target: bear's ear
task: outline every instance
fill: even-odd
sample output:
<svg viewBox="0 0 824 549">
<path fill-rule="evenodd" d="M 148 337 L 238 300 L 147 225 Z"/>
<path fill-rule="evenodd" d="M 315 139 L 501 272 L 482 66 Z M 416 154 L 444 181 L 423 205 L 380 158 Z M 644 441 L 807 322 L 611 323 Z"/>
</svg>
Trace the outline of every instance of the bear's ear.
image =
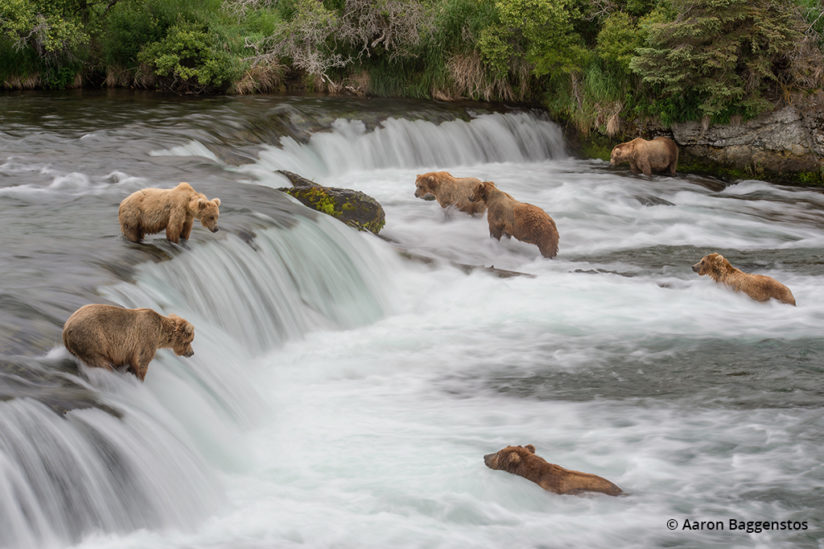
<svg viewBox="0 0 824 549">
<path fill-rule="evenodd" d="M 218 198 L 214 198 L 212 201 L 215 205 L 219 207 L 221 204 L 221 200 Z"/>
<path fill-rule="evenodd" d="M 202 210 L 207 206 L 208 202 L 202 198 L 200 198 L 199 200 L 198 198 L 197 205 L 199 210 Z"/>
<path fill-rule="evenodd" d="M 175 331 L 181 334 L 186 338 L 193 338 L 194 330 L 193 325 L 184 319 L 175 315 Z"/>
<path fill-rule="evenodd" d="M 534 446 L 532 444 L 528 444 L 523 447 L 530 452 L 530 453 L 535 454 L 536 450 Z"/>
<path fill-rule="evenodd" d="M 506 461 L 507 465 L 516 465 L 520 463 L 521 459 L 520 455 L 516 452 L 514 451 L 510 451 L 507 456 Z"/>
</svg>

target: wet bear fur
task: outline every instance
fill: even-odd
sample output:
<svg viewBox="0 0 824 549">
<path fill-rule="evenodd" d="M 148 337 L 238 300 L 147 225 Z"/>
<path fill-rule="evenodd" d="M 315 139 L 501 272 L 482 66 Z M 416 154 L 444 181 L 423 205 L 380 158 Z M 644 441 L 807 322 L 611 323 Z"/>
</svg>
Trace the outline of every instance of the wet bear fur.
<svg viewBox="0 0 824 549">
<path fill-rule="evenodd" d="M 746 273 L 732 266 L 728 260 L 718 253 L 712 253 L 705 256 L 697 263 L 692 266 L 693 271 L 701 275 L 707 275 L 718 283 L 723 284 L 738 292 L 743 292 L 756 301 L 765 302 L 772 298 L 787 304 L 796 306 L 796 301 L 791 291 L 788 287 L 771 277 L 764 275 Z"/>
<path fill-rule="evenodd" d="M 220 199 L 208 200 L 206 196 L 194 190 L 189 183 L 183 182 L 171 189 L 147 188 L 134 192 L 121 202 L 118 215 L 122 233 L 127 239 L 134 242 L 140 242 L 146 234 L 158 233 L 165 229 L 167 239 L 177 244 L 180 239 L 188 239 L 195 219 L 200 220 L 203 225 L 213 232 L 218 231 L 218 223 Z"/>
<path fill-rule="evenodd" d="M 130 309 L 104 304 L 90 304 L 77 309 L 65 322 L 62 337 L 67 350 L 88 365 L 112 370 L 124 366 L 141 380 L 145 379 L 149 364 L 159 348 L 172 348 L 177 355 L 189 357 L 194 354 L 191 344 L 194 338 L 194 328 L 188 321 L 174 314 L 164 316 L 148 308 Z"/>
<path fill-rule="evenodd" d="M 552 258 L 556 256 L 558 251 L 559 235 L 555 222 L 544 210 L 531 204 L 520 202 L 496 187 L 494 183 L 489 181 L 478 183 L 470 199 L 484 202 L 487 207 L 487 217 L 490 235 L 499 240 L 504 234 L 524 242 L 537 245 L 542 255 L 547 258 Z"/>
<path fill-rule="evenodd" d="M 672 139 L 665 137 L 657 137 L 652 140 L 646 140 L 642 138 L 637 138 L 627 142 L 616 145 L 611 152 L 610 163 L 613 167 L 627 161 L 633 174 L 643 173 L 649 177 L 654 171 L 660 173 L 667 172 L 671 175 L 675 175 L 678 161 L 678 147 Z"/>
<path fill-rule="evenodd" d="M 424 173 L 417 176 L 415 196 L 426 200 L 433 196 L 444 209 L 452 205 L 459 210 L 471 215 L 481 214 L 486 210 L 486 206 L 483 202 L 470 200 L 471 195 L 475 187 L 482 181 L 472 177 L 456 178 L 446 171 Z"/>
<path fill-rule="evenodd" d="M 613 496 L 617 496 L 623 493 L 619 487 L 611 482 L 597 475 L 566 469 L 558 465 L 552 464 L 535 454 L 535 447 L 531 444 L 524 446 L 508 446 L 495 453 L 484 456 L 484 463 L 493 470 L 503 470 L 523 477 L 536 483 L 546 490 L 559 494 L 580 494 L 584 492 L 598 492 Z"/>
</svg>

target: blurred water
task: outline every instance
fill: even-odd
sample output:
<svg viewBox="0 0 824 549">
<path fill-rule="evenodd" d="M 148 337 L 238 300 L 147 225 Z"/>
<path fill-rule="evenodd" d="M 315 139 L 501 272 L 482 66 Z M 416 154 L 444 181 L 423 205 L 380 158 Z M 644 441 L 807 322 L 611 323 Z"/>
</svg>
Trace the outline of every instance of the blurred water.
<svg viewBox="0 0 824 549">
<path fill-rule="evenodd" d="M 568 158 L 558 127 L 536 113 L 407 102 L 264 98 L 163 99 L 139 94 L 0 96 L 0 213 L 6 238 L 0 252 L 0 365 L 0 547 L 501 547 L 698 547 L 817 547 L 824 485 L 822 413 L 824 197 L 821 192 L 743 180 L 731 186 L 693 176 L 639 178 L 600 162 Z M 143 385 L 130 375 L 77 367 L 59 343 L 62 321 L 82 303 L 104 301 L 180 314 L 196 325 L 195 355 L 187 359 L 160 350 Z M 545 261 L 532 244 L 490 239 L 485 218 L 468 216 L 413 197 L 415 174 L 442 169 L 487 180 L 552 214 L 561 234 L 559 256 Z M 170 245 L 159 235 L 138 246 L 120 238 L 115 211 L 121 198 L 144 186 L 172 186 L 182 179 L 221 201 L 221 232 L 213 234 L 198 226 L 185 246 Z M 506 445 L 527 443 L 553 463 L 605 476 L 626 490 L 627 498 L 554 496 L 523 479 L 484 467 L 481 457 Z M 358 189 L 378 198 L 387 213 L 382 238 L 356 232 L 269 189 L 288 185 L 276 169 L 289 169 L 328 185 Z M 744 270 L 773 276 L 791 287 L 799 307 L 750 301 L 694 274 L 690 265 L 715 250 Z M 806 521 L 808 529 L 757 533 L 681 529 L 685 520 Z M 532 275 L 503 278 L 467 266 L 503 268 Z"/>
</svg>

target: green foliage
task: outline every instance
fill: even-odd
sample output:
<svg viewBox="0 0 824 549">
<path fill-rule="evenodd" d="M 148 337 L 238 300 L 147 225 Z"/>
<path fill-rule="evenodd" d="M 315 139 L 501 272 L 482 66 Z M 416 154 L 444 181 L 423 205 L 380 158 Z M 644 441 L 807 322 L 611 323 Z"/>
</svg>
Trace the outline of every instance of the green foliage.
<svg viewBox="0 0 824 549">
<path fill-rule="evenodd" d="M 220 20 L 220 2 L 216 0 L 119 0 L 106 15 L 105 25 L 99 39 L 105 64 L 132 68 L 136 67 L 138 54 L 146 45 L 163 39 L 171 27 L 182 22 L 197 23 L 206 25 Z"/>
<path fill-rule="evenodd" d="M 90 38 L 82 19 L 89 13 L 85 2 L 78 0 L 0 0 L 0 33 L 13 43 L 15 49 L 20 50 L 30 48 L 37 52 L 44 60 L 53 63 L 70 56 L 83 46 L 89 43 Z"/>
<path fill-rule="evenodd" d="M 138 55 L 138 61 L 154 67 L 154 73 L 165 78 L 166 86 L 176 91 L 199 92 L 227 87 L 238 75 L 231 56 L 225 51 L 213 46 L 218 40 L 217 36 L 209 32 L 204 26 L 192 23 L 180 23 L 169 28 L 167 34 L 160 40 L 151 43 L 144 47 Z"/>
<path fill-rule="evenodd" d="M 478 45 L 485 61 L 499 74 L 503 74 L 515 59 L 523 59 L 532 66 L 532 71 L 537 77 L 557 72 L 569 73 L 581 67 L 587 56 L 581 37 L 574 31 L 573 22 L 580 14 L 573 0 L 496 0 L 495 4 L 500 24 L 493 24 L 482 31 Z"/>
<path fill-rule="evenodd" d="M 434 24 L 435 28 L 430 46 L 439 50 L 442 55 L 444 51 L 459 53 L 468 53 L 476 48 L 477 41 L 484 29 L 499 24 L 498 14 L 494 0 L 444 0 L 436 5 Z"/>
<path fill-rule="evenodd" d="M 789 5 L 768 0 L 679 0 L 674 4 L 677 11 L 676 19 L 648 25 L 647 47 L 641 48 L 630 65 L 653 90 L 652 112 L 667 120 L 683 118 L 683 114 L 695 112 L 716 119 L 723 119 L 737 113 L 751 116 L 766 107 L 764 94 L 777 79 L 776 67 L 787 62 L 786 56 L 800 36 Z"/>
<path fill-rule="evenodd" d="M 630 16 L 622 12 L 614 12 L 606 18 L 597 39 L 596 53 L 605 63 L 610 64 L 624 73 L 630 74 L 630 62 L 635 53 L 636 49 L 642 46 L 644 42 L 644 34 L 630 17 Z"/>
</svg>

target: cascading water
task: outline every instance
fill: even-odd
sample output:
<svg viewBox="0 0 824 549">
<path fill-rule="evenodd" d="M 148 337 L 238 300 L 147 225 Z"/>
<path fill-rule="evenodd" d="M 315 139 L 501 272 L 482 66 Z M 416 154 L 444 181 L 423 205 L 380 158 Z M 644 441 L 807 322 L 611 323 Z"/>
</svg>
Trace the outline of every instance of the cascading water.
<svg viewBox="0 0 824 549">
<path fill-rule="evenodd" d="M 568 159 L 558 127 L 534 113 L 440 112 L 407 120 L 393 103 L 371 103 L 335 116 L 339 103 L 255 98 L 213 103 L 197 117 L 198 102 L 131 107 L 127 98 L 108 104 L 78 99 L 76 111 L 108 109 L 110 125 L 73 127 L 85 116 L 68 117 L 64 126 L 12 119 L 0 125 L 0 218 L 8 220 L 7 243 L 0 251 L 0 325 L 10 328 L 0 343 L 0 547 L 451 547 L 814 546 L 818 537 L 824 416 L 820 402 L 824 300 L 819 266 L 824 246 L 824 195 L 752 181 L 729 186 L 697 177 L 632 177 L 598 162 Z M 196 325 L 193 358 L 159 351 L 143 384 L 130 375 L 78 367 L 58 342 L 62 322 L 79 304 L 103 301 L 179 314 Z M 533 245 L 489 238 L 485 221 L 413 197 L 415 175 L 432 169 L 479 177 L 549 211 L 561 232 L 561 254 L 553 261 L 542 259 Z M 143 246 L 119 238 L 115 210 L 122 197 L 143 186 L 173 186 L 179 179 L 222 199 L 220 233 L 197 228 L 184 248 L 151 236 Z M 555 496 L 524 480 L 483 466 L 482 456 L 506 445 L 527 443 L 552 462 L 608 477 L 629 493 L 624 498 Z M 379 199 L 386 212 L 385 239 L 352 230 L 267 188 L 288 185 L 277 169 L 291 170 L 329 185 L 359 189 Z M 792 288 L 799 307 L 757 303 L 696 276 L 689 267 L 708 251 L 720 251 L 745 270 L 771 274 Z M 295 132 L 252 147 L 243 128 L 278 119 Z M 729 519 L 788 521 L 799 528 L 757 532 L 731 531 Z M 722 521 L 724 529 L 683 530 L 687 520 Z M 481 268 L 492 265 L 530 275 L 502 279 Z M 47 162 L 34 134 L 46 131 Z"/>
</svg>

